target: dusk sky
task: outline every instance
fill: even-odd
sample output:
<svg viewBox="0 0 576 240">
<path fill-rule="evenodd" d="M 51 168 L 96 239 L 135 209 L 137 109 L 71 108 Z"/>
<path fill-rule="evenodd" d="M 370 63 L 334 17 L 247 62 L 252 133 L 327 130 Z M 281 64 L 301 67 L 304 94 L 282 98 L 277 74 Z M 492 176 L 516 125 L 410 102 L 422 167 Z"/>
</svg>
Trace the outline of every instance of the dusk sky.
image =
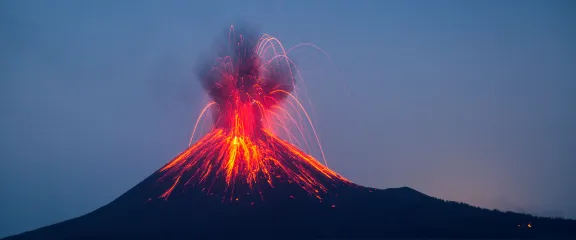
<svg viewBox="0 0 576 240">
<path fill-rule="evenodd" d="M 571 1 L 359 1 L 166 1 L 62 1 L 2 0 L 0 8 L 0 237 L 23 232 L 85 214 L 108 203 L 144 179 L 186 148 L 194 122 L 203 104 L 204 94 L 193 69 L 201 53 L 210 48 L 213 40 L 224 28 L 241 20 L 257 25 L 265 32 L 277 37 L 287 46 L 308 42 L 318 45 L 331 57 L 337 71 L 323 54 L 312 48 L 301 48 L 290 53 L 306 80 L 307 95 L 314 107 L 311 113 L 331 168 L 358 184 L 379 188 L 409 186 L 428 195 L 484 207 L 532 213 L 537 215 L 576 218 L 576 3 Z"/>
</svg>

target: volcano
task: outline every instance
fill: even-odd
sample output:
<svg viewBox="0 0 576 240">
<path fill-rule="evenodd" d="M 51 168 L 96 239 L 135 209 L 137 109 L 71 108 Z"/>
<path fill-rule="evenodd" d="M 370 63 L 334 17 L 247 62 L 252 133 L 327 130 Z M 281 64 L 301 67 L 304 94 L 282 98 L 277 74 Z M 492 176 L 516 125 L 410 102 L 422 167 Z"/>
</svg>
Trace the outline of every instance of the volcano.
<svg viewBox="0 0 576 240">
<path fill-rule="evenodd" d="M 12 239 L 216 239 L 225 238 L 246 239 L 263 238 L 268 239 L 341 238 L 504 237 L 558 237 L 575 236 L 576 222 L 571 220 L 540 218 L 528 215 L 476 208 L 465 204 L 450 202 L 430 197 L 407 187 L 382 190 L 359 186 L 333 171 L 304 151 L 316 140 L 320 154 L 324 157 L 320 142 L 309 116 L 297 96 L 296 79 L 298 72 L 284 47 L 273 36 L 256 34 L 252 31 L 232 31 L 227 36 L 227 43 L 217 54 L 216 61 L 205 62 L 198 70 L 202 85 L 212 100 L 202 111 L 195 125 L 191 142 L 203 116 L 210 111 L 213 120 L 209 132 L 143 181 L 110 203 L 84 216 L 7 238 Z"/>
<path fill-rule="evenodd" d="M 203 185 L 187 186 L 160 181 L 166 174 L 159 170 L 112 202 L 92 212 L 80 217 L 7 238 L 5 240 L 34 239 L 242 239 L 348 239 L 421 238 L 552 238 L 575 239 L 576 221 L 536 217 L 530 215 L 483 209 L 460 203 L 446 201 L 431 197 L 406 187 L 381 190 L 359 186 L 346 181 L 328 178 L 321 171 L 313 170 L 311 174 L 327 185 L 326 192 L 318 195 L 311 194 L 299 184 L 277 180 L 272 188 L 266 183 L 257 191 L 261 194 L 246 194 L 254 191 L 246 184 L 244 188 L 236 187 L 235 192 L 240 193 L 231 202 L 226 191 L 207 193 Z M 212 189 L 224 189 L 227 184 L 224 178 L 212 182 Z M 168 189 L 173 189 L 168 199 L 153 197 L 164 194 Z"/>
</svg>

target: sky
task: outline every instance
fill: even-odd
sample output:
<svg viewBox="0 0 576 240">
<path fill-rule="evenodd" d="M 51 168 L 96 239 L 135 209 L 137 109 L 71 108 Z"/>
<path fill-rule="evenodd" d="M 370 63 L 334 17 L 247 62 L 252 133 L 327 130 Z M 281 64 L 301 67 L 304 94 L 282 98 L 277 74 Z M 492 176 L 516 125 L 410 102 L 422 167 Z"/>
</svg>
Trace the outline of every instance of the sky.
<svg viewBox="0 0 576 240">
<path fill-rule="evenodd" d="M 429 195 L 488 208 L 532 213 L 537 215 L 576 218 L 576 43 L 576 4 L 571 1 L 328 1 L 61 1 L 3 0 L 0 6 L 0 238 L 82 215 L 108 203 L 138 183 L 186 148 L 194 122 L 202 107 L 203 93 L 193 68 L 201 53 L 210 47 L 215 36 L 232 23 L 243 21 L 257 25 L 265 32 L 277 37 L 287 46 L 308 42 L 320 46 L 332 59 L 311 48 L 300 48 L 291 55 L 303 74 L 309 99 L 313 106 L 312 115 L 330 167 L 358 184 L 379 188 L 408 186 Z"/>
</svg>

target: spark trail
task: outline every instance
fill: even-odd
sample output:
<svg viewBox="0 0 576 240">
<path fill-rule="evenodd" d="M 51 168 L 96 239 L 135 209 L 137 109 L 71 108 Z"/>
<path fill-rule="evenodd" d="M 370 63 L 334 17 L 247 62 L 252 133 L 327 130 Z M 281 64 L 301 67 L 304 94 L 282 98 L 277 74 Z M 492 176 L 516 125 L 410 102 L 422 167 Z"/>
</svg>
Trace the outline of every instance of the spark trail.
<svg viewBox="0 0 576 240">
<path fill-rule="evenodd" d="M 241 185 L 257 190 L 264 185 L 274 188 L 275 183 L 285 182 L 298 185 L 307 192 L 320 198 L 321 193 L 325 193 L 330 182 L 349 182 L 294 145 L 310 149 L 311 138 L 317 143 L 325 163 L 324 153 L 309 115 L 296 96 L 296 76 L 300 75 L 292 60 L 287 55 L 287 51 L 278 39 L 266 34 L 260 35 L 249 29 L 238 31 L 231 27 L 225 45 L 219 51 L 216 59 L 204 63 L 198 70 L 203 87 L 213 100 L 204 107 L 194 126 L 191 143 L 201 120 L 208 111 L 212 113 L 212 130 L 159 170 L 163 173 L 161 181 L 172 181 L 172 185 L 159 197 L 167 199 L 179 185 L 202 184 L 210 191 L 215 181 L 225 181 L 226 191 L 233 192 L 236 187 Z M 287 140 L 280 139 L 277 134 L 283 134 Z M 312 131 L 306 131 L 306 126 L 310 127 Z"/>
</svg>

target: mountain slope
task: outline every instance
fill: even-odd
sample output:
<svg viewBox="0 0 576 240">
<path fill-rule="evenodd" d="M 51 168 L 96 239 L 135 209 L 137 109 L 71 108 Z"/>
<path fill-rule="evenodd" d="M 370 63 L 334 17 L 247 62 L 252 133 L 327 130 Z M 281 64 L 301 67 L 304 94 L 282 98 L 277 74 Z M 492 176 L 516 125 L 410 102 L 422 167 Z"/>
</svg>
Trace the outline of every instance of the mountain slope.
<svg viewBox="0 0 576 240">
<path fill-rule="evenodd" d="M 20 239 L 156 239 L 221 238 L 225 237 L 242 238 L 386 238 L 435 237 L 571 237 L 575 236 L 576 221 L 533 217 L 528 215 L 487 210 L 433 198 L 406 187 L 382 190 L 372 189 L 346 184 L 334 187 L 331 191 L 330 199 L 322 202 L 313 196 L 301 194 L 292 198 L 277 197 L 255 204 L 242 201 L 223 201 L 218 197 L 210 196 L 196 188 L 181 194 L 177 194 L 167 200 L 149 202 L 145 204 L 139 200 L 134 202 L 145 191 L 155 176 L 153 175 L 108 205 L 81 217 L 7 238 L 11 240 Z M 283 196 L 295 189 L 287 185 L 271 189 L 267 194 Z"/>
<path fill-rule="evenodd" d="M 481 238 L 492 237 L 576 237 L 576 221 L 533 217 L 528 215 L 487 210 L 459 203 L 445 201 L 431 197 L 406 187 L 382 190 L 363 187 L 346 180 L 284 141 L 272 136 L 265 136 L 256 144 L 245 144 L 252 147 L 238 147 L 249 141 L 234 137 L 227 137 L 216 132 L 201 140 L 134 187 L 110 203 L 84 216 L 7 238 L 8 239 L 124 239 L 253 238 L 382 238 L 469 237 Z M 270 154 L 263 154 L 269 149 L 275 149 Z M 229 168 L 231 161 L 238 168 Z M 235 156 L 245 157 L 238 161 Z"/>
</svg>

